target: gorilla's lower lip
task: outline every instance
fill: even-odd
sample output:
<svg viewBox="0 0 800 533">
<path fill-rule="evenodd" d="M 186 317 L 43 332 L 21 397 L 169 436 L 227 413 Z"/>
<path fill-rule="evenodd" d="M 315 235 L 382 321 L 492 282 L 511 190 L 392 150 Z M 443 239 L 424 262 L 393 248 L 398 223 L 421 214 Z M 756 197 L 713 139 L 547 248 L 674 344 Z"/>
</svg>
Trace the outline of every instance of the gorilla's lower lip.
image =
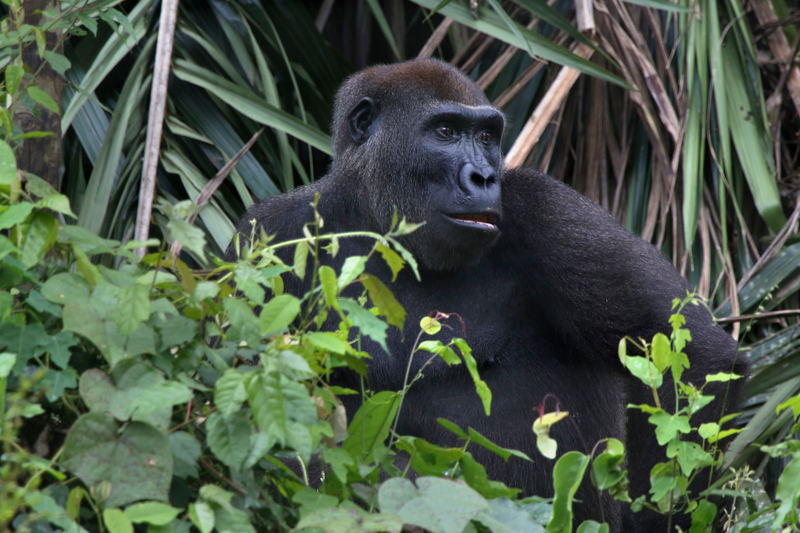
<svg viewBox="0 0 800 533">
<path fill-rule="evenodd" d="M 496 230 L 499 217 L 493 213 L 466 213 L 462 214 L 450 214 L 445 216 L 461 224 L 479 227 L 483 229 L 491 229 Z"/>
</svg>

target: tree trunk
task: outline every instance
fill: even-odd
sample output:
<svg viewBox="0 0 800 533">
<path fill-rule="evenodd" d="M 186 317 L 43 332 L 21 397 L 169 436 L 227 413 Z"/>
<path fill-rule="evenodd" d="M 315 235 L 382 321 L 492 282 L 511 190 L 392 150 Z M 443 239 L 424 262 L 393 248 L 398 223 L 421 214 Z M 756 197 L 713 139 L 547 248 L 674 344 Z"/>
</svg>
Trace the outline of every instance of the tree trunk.
<svg viewBox="0 0 800 533">
<path fill-rule="evenodd" d="M 35 42 L 23 50 L 23 61 L 29 72 L 35 74 L 34 84 L 46 93 L 59 105 L 59 114 L 53 113 L 37 103 L 41 119 L 37 119 L 35 115 L 20 105 L 13 119 L 25 133 L 32 131 L 43 131 L 52 133 L 49 137 L 25 139 L 22 148 L 16 152 L 18 168 L 41 177 L 57 190 L 60 190 L 60 172 L 62 145 L 61 127 L 62 95 L 64 82 L 60 75 L 47 64 L 38 56 Z M 24 0 L 20 3 L 25 10 L 25 23 L 35 26 L 42 23 L 44 15 L 34 12 L 49 9 L 61 13 L 59 1 L 41 0 Z M 63 44 L 59 44 L 60 30 L 46 33 L 47 50 L 63 53 Z"/>
</svg>

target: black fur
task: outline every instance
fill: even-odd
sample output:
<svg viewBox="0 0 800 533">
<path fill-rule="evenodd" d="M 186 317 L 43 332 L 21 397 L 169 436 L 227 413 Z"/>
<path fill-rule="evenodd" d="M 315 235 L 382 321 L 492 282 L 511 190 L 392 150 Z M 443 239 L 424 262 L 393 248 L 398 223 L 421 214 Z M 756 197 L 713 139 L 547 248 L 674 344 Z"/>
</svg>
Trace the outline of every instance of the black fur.
<svg viewBox="0 0 800 533">
<path fill-rule="evenodd" d="M 623 369 L 617 357 L 617 344 L 624 335 L 649 339 L 658 331 L 668 332 L 672 298 L 684 298 L 689 285 L 657 249 L 628 231 L 606 211 L 560 182 L 531 169 L 502 170 L 499 146 L 504 121 L 473 82 L 445 63 L 429 60 L 370 68 L 348 80 L 338 94 L 334 125 L 335 157 L 328 175 L 314 184 L 258 203 L 240 222 L 237 231 L 250 236 L 252 219 L 280 241 L 300 236 L 302 224 L 312 220 L 311 201 L 318 192 L 325 232 L 387 231 L 394 208 L 411 221 L 427 221 L 425 227 L 403 240 L 420 261 L 423 281 L 418 282 L 407 267 L 394 282 L 380 259 L 373 260 L 367 269 L 385 280 L 408 313 L 404 334 L 391 327 L 388 356 L 375 343 L 364 346 L 374 357 L 369 369 L 369 386 L 374 390 L 400 390 L 420 319 L 435 310 L 460 314 L 481 375 L 493 392 L 492 416 L 486 417 L 466 369 L 435 361 L 405 399 L 398 433 L 418 436 L 438 444 L 456 445 L 456 439 L 436 422 L 438 416 L 475 429 L 502 446 L 522 450 L 535 460 L 531 463 L 512 458 L 507 462 L 477 446 L 469 449 L 493 477 L 530 495 L 552 496 L 552 461 L 538 454 L 531 427 L 538 413 L 533 410 L 551 392 L 571 414 L 590 449 L 600 438 L 615 437 L 626 443 L 633 498 L 648 491 L 651 465 L 667 459 L 645 417 L 626 409 L 626 404 L 652 403 L 652 393 Z M 686 349 L 692 365 L 683 380 L 701 385 L 706 374 L 724 371 L 748 372 L 734 340 L 714 324 L 704 307 L 686 306 L 685 314 L 693 339 Z M 621 506 L 606 498 L 603 507 L 612 531 L 664 531 L 665 519 L 652 513 L 624 514 Z M 598 499 L 586 482 L 577 495 L 576 523 L 589 518 L 600 520 Z M 585 449 L 572 423 L 557 424 L 552 431 L 561 452 Z M 465 228 L 442 215 L 487 212 L 498 217 L 497 230 L 476 224 Z M 346 256 L 366 253 L 372 242 L 348 238 L 331 264 L 338 267 Z M 724 385 L 713 389 L 721 398 L 694 417 L 693 422 L 718 420 L 723 410 Z M 734 405 L 742 382 L 733 382 L 727 405 Z M 287 291 L 301 292 L 303 288 L 297 280 L 286 279 Z M 352 375 L 339 375 L 342 385 L 359 388 Z M 458 329 L 437 334 L 444 341 L 462 332 Z M 349 415 L 358 407 L 345 398 Z M 670 398 L 672 386 L 666 383 L 663 396 Z M 416 357 L 417 369 L 426 358 Z"/>
</svg>

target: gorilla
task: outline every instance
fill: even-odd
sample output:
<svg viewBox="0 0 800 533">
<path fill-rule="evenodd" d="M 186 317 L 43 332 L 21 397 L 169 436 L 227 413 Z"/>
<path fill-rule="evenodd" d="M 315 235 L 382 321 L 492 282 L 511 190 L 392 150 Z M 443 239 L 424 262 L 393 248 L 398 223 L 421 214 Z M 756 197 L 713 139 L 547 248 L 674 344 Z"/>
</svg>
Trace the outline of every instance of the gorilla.
<svg viewBox="0 0 800 533">
<path fill-rule="evenodd" d="M 651 339 L 656 332 L 670 332 L 671 300 L 685 297 L 690 286 L 655 247 L 627 231 L 605 210 L 555 179 L 531 169 L 504 169 L 501 148 L 505 119 L 473 81 L 445 62 L 429 59 L 369 68 L 349 78 L 337 93 L 333 123 L 334 157 L 327 175 L 315 183 L 257 203 L 241 220 L 236 230 L 243 236 L 252 235 L 252 221 L 279 241 L 301 237 L 303 224 L 313 221 L 312 200 L 317 193 L 325 232 L 369 231 L 386 234 L 395 214 L 425 225 L 401 241 L 419 261 L 421 281 L 406 267 L 391 284 L 392 274 L 381 259 L 370 260 L 366 270 L 383 279 L 408 313 L 403 332 L 391 327 L 387 343 L 390 355 L 366 338 L 361 347 L 373 355 L 367 376 L 370 390 L 402 390 L 409 356 L 422 318 L 434 311 L 459 314 L 481 375 L 493 393 L 492 415 L 487 417 L 464 365 L 449 367 L 438 358 L 424 370 L 424 378 L 411 387 L 403 406 L 397 432 L 442 445 L 458 446 L 457 438 L 436 422 L 438 417 L 475 429 L 499 445 L 524 451 L 534 462 L 511 458 L 508 462 L 479 446 L 469 448 L 491 478 L 522 489 L 526 495 L 552 496 L 552 461 L 538 453 L 531 428 L 545 395 L 554 395 L 576 423 L 558 423 L 551 432 L 562 452 L 590 448 L 599 440 L 613 436 L 626 444 L 632 498 L 648 492 L 651 466 L 667 459 L 646 416 L 625 406 L 652 402 L 652 392 L 623 368 L 616 353 L 621 337 Z M 716 325 L 705 307 L 688 305 L 683 311 L 693 339 L 685 348 L 691 363 L 682 380 L 701 385 L 708 373 L 748 371 L 733 339 Z M 613 531 L 653 531 L 666 529 L 666 518 L 649 511 L 632 514 L 610 498 L 603 501 L 604 516 Z M 737 401 L 741 380 L 705 389 L 719 398 L 694 417 L 692 422 L 715 421 Z M 587 481 L 576 496 L 575 524 L 587 519 L 601 520 L 599 500 Z M 338 268 L 347 256 L 368 254 L 373 240 L 344 238 L 338 255 L 323 260 Z M 335 374 L 336 384 L 360 390 L 358 376 L 347 373 Z M 286 291 L 301 295 L 307 288 L 300 279 L 285 277 Z M 348 414 L 354 414 L 361 399 L 343 397 Z M 671 382 L 665 378 L 663 399 L 673 396 Z M 454 334 L 443 328 L 437 337 L 447 343 Z M 416 357 L 411 372 L 417 372 L 426 358 Z M 232 243 L 226 259 L 236 259 Z"/>
</svg>

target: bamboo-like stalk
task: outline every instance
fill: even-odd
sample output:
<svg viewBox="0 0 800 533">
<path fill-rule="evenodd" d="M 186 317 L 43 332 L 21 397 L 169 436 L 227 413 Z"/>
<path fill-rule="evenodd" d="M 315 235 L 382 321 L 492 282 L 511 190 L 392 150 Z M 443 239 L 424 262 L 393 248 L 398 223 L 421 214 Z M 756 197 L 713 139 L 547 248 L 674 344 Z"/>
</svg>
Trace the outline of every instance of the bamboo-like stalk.
<svg viewBox="0 0 800 533">
<path fill-rule="evenodd" d="M 514 144 L 506 156 L 506 165 L 511 168 L 521 166 L 547 126 L 550 120 L 561 105 L 581 73 L 569 67 L 562 67 L 558 75 L 526 123 Z M 587 60 L 594 53 L 594 49 L 583 43 L 578 43 L 572 47 L 572 53 Z"/>
<path fill-rule="evenodd" d="M 148 240 L 150 219 L 154 197 L 163 121 L 165 113 L 170 63 L 172 52 L 179 0 L 163 0 L 162 2 L 154 72 L 153 77 L 146 139 L 145 144 L 144 159 L 134 239 L 143 242 Z M 145 247 L 140 247 L 134 251 L 142 258 L 145 253 Z"/>
</svg>

